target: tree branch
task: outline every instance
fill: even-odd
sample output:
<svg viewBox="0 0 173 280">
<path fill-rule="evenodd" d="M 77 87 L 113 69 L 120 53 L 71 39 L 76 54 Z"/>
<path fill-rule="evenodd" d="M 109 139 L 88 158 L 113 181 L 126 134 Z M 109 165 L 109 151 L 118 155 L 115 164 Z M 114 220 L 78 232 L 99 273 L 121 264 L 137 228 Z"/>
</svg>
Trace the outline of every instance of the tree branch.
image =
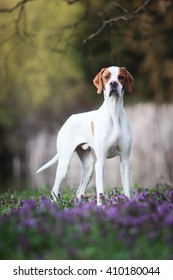
<svg viewBox="0 0 173 280">
<path fill-rule="evenodd" d="M 14 24 L 14 30 L 13 34 L 8 37 L 3 41 L 0 43 L 0 47 L 6 42 L 12 38 L 16 36 L 17 37 L 21 40 L 24 41 L 24 37 L 26 36 L 30 36 L 31 38 L 31 35 L 28 35 L 26 28 L 26 7 L 27 3 L 35 1 L 38 1 L 36 0 L 24 0 L 20 1 L 14 6 L 10 8 L 2 8 L 0 9 L 0 13 L 11 13 L 15 11 L 17 11 L 17 13 L 16 18 L 9 23 L 10 25 L 13 24 Z M 9 25 L 7 23 L 6 25 L 2 25 L 3 28 Z M 23 24 L 23 26 L 21 26 L 21 25 L 21 20 Z M 25 36 L 22 36 L 23 35 Z"/>
<path fill-rule="evenodd" d="M 140 6 L 131 13 L 128 10 L 118 3 L 116 3 L 116 6 L 120 8 L 122 8 L 121 9 L 123 13 L 122 15 L 112 18 L 111 18 L 107 20 L 103 20 L 102 25 L 98 28 L 96 32 L 95 32 L 90 35 L 85 39 L 83 41 L 84 45 L 86 43 L 95 37 L 97 37 L 106 27 L 108 25 L 112 23 L 115 23 L 119 21 L 129 22 L 136 18 L 138 15 L 145 11 L 147 7 L 153 0 L 145 0 Z"/>
<path fill-rule="evenodd" d="M 0 9 L 0 13 L 10 13 L 16 10 L 22 6 L 23 6 L 28 2 L 37 1 L 35 0 L 23 0 L 19 2 L 14 6 L 10 8 L 2 8 Z"/>
<path fill-rule="evenodd" d="M 20 6 L 17 19 L 15 21 L 15 25 L 16 35 L 20 37 L 21 37 L 20 34 L 20 26 L 19 25 L 21 20 L 23 16 L 25 6 L 24 2 L 23 4 L 20 5 L 22 6 Z"/>
<path fill-rule="evenodd" d="M 80 1 L 82 0 L 64 0 L 69 4 L 73 4 Z"/>
<path fill-rule="evenodd" d="M 74 4 L 74 3 L 82 1 L 85 7 L 83 15 L 79 16 L 81 17 L 75 21 L 75 22 L 64 25 L 59 31 L 58 33 L 52 34 L 47 37 L 49 39 L 51 38 L 56 40 L 55 44 L 54 45 L 51 49 L 51 51 L 59 53 L 63 53 L 64 51 L 61 47 L 57 47 L 57 44 L 60 45 L 64 38 L 67 30 L 76 30 L 82 23 L 83 22 L 87 20 L 88 15 L 90 7 L 90 1 L 88 0 L 63 0 L 69 4 Z M 69 34 L 67 40 L 68 38 L 68 42 L 67 46 L 68 48 L 71 44 L 71 42 L 70 38 L 74 38 L 76 34 L 72 33 L 74 34 Z"/>
</svg>

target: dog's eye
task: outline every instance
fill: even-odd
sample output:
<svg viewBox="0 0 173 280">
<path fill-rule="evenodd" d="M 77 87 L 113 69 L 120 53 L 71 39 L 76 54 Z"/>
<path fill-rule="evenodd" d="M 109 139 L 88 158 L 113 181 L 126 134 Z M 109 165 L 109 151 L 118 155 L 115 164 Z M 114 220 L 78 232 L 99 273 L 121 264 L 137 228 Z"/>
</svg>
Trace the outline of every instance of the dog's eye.
<svg viewBox="0 0 173 280">
<path fill-rule="evenodd" d="M 125 77 L 123 75 L 119 75 L 118 78 L 119 81 L 124 81 Z"/>
<path fill-rule="evenodd" d="M 110 75 L 106 75 L 105 78 L 107 81 L 110 77 Z"/>
</svg>

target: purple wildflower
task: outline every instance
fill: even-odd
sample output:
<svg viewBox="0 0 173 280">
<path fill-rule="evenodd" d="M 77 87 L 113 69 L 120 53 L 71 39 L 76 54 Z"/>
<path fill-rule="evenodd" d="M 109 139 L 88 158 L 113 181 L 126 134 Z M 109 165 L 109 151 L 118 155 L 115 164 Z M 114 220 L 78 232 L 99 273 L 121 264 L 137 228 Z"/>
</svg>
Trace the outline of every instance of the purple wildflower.
<svg viewBox="0 0 173 280">
<path fill-rule="evenodd" d="M 158 257 L 158 249 L 162 253 L 161 258 L 171 258 L 173 249 L 173 235 L 172 231 L 173 223 L 173 191 L 157 192 L 146 190 L 142 191 L 135 191 L 134 198 L 129 200 L 123 194 L 112 192 L 107 196 L 99 195 L 103 203 L 101 207 L 97 207 L 95 199 L 89 201 L 86 198 L 76 199 L 69 201 L 64 197 L 59 194 L 57 203 L 52 203 L 49 199 L 44 196 L 40 196 L 38 200 L 33 199 L 23 200 L 14 208 L 6 214 L 0 216 L 0 239 L 3 240 L 0 246 L 3 258 L 15 258 L 15 252 L 21 250 L 20 258 L 76 258 L 76 259 L 85 258 L 91 259 L 100 257 L 107 258 L 116 258 L 118 249 L 120 255 L 126 252 L 126 257 L 132 258 Z M 150 255 L 147 256 L 143 255 L 146 250 L 142 250 L 145 245 Z M 152 245 L 152 251 L 149 250 Z"/>
<path fill-rule="evenodd" d="M 33 218 L 27 218 L 27 219 L 23 221 L 22 226 L 23 226 L 27 228 L 31 228 L 36 227 L 37 223 L 35 219 Z"/>
</svg>

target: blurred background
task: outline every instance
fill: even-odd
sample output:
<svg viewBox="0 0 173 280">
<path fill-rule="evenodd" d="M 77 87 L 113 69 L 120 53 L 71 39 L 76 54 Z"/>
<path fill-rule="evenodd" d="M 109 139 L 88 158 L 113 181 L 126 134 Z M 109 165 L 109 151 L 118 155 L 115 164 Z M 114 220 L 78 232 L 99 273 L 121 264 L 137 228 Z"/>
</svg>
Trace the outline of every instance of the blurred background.
<svg viewBox="0 0 173 280">
<path fill-rule="evenodd" d="M 131 165 L 132 185 L 136 184 L 142 187 L 150 187 L 160 183 L 172 184 L 173 180 L 173 36 L 173 2 L 168 0 L 123 0 L 119 1 L 108 0 L 0 0 L 0 189 L 4 190 L 8 188 L 19 189 L 28 187 L 37 188 L 47 185 L 51 186 L 54 181 L 56 165 L 38 175 L 34 174 L 37 169 L 56 154 L 56 137 L 59 129 L 66 119 L 73 113 L 77 113 L 98 108 L 103 101 L 103 96 L 97 95 L 92 80 L 101 68 L 112 65 L 125 66 L 135 79 L 134 92 L 125 96 L 125 105 L 133 131 L 133 146 L 131 158 Z M 119 159 L 107 160 L 105 182 L 107 186 L 114 187 L 121 186 L 119 171 Z M 73 187 L 79 183 L 80 177 L 79 160 L 74 156 L 72 160 L 66 184 Z M 95 185 L 93 180 L 90 185 Z"/>
</svg>

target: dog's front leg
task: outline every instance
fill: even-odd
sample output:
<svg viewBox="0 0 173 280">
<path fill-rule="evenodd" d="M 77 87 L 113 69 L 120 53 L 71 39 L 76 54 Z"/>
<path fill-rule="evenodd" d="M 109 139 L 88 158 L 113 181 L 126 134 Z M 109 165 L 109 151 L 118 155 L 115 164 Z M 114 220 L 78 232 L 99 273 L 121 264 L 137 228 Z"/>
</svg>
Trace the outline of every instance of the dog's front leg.
<svg viewBox="0 0 173 280">
<path fill-rule="evenodd" d="M 101 205 L 100 194 L 103 194 L 104 192 L 104 168 L 105 160 L 103 159 L 97 159 L 95 166 L 96 182 L 97 199 L 97 205 Z"/>
<path fill-rule="evenodd" d="M 128 198 L 131 198 L 131 194 L 130 179 L 130 173 L 129 158 L 127 157 L 121 157 L 120 165 L 121 177 L 124 193 Z"/>
</svg>

